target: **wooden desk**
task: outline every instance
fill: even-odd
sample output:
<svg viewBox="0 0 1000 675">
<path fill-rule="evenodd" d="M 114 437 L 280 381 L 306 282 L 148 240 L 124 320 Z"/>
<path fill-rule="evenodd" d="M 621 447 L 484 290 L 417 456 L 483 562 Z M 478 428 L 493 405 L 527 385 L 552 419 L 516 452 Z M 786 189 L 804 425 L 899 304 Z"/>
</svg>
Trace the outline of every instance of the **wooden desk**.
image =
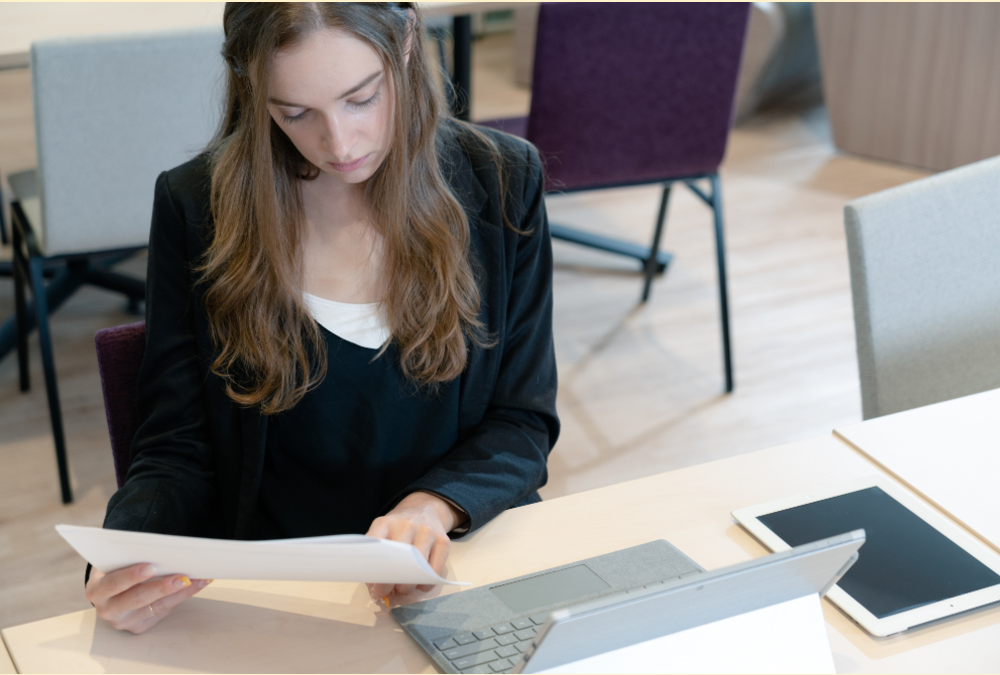
<svg viewBox="0 0 1000 675">
<path fill-rule="evenodd" d="M 119 633 L 97 619 L 92 609 L 3 630 L 2 635 L 22 672 L 435 672 L 426 657 L 383 610 L 378 610 L 360 584 L 217 581 L 142 637 Z M 453 545 L 449 576 L 481 585 L 656 539 L 664 537 L 709 570 L 765 555 L 766 550 L 732 521 L 731 510 L 878 472 L 871 463 L 832 435 L 671 472 L 508 511 L 471 536 Z M 1000 607 L 995 605 L 894 638 L 872 639 L 829 603 L 823 603 L 837 672 L 995 672 L 1000 661 Z"/>
</svg>

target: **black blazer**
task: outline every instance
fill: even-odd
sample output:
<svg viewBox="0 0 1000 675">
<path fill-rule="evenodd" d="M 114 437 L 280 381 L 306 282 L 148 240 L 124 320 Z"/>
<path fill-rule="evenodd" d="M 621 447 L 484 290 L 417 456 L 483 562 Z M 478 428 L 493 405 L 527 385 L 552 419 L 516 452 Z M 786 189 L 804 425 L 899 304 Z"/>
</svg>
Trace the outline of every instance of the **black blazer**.
<svg viewBox="0 0 1000 675">
<path fill-rule="evenodd" d="M 500 200 L 500 185 L 493 160 L 479 140 L 461 126 L 449 121 L 438 134 L 439 159 L 453 192 L 467 212 L 482 301 L 480 319 L 497 341 L 492 349 L 473 347 L 460 383 L 459 441 L 444 458 L 383 507 L 385 513 L 408 493 L 422 489 L 449 498 L 468 513 L 471 532 L 506 509 L 539 500 L 537 489 L 546 482 L 546 459 L 560 431 L 555 406 L 557 380 L 551 326 L 551 246 L 543 197 L 543 175 L 537 154 L 530 145 L 512 137 L 486 130 L 502 150 L 506 198 Z M 138 400 L 139 425 L 132 447 L 132 462 L 124 485 L 110 500 L 104 524 L 106 528 L 213 537 L 248 538 L 252 530 L 265 448 L 267 418 L 253 410 L 239 407 L 226 396 L 222 380 L 209 371 L 213 353 L 201 291 L 193 268 L 211 242 L 213 229 L 209 206 L 210 178 L 207 156 L 203 155 L 160 175 L 156 184 L 148 259 L 145 355 L 140 372 Z M 520 233 L 504 225 L 504 212 Z"/>
</svg>

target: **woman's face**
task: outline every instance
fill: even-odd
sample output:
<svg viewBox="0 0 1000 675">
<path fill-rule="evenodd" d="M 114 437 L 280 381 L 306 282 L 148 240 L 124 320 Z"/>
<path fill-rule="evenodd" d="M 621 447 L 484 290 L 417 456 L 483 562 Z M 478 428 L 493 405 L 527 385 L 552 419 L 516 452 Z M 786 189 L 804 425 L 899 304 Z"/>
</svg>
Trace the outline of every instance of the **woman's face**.
<svg viewBox="0 0 1000 675">
<path fill-rule="evenodd" d="M 311 33 L 302 43 L 276 54 L 270 72 L 267 107 L 271 116 L 303 156 L 329 177 L 345 185 L 360 185 L 373 175 L 388 153 L 391 136 L 393 100 L 388 71 L 375 51 L 366 43 L 346 33 L 332 30 L 323 30 Z"/>
</svg>

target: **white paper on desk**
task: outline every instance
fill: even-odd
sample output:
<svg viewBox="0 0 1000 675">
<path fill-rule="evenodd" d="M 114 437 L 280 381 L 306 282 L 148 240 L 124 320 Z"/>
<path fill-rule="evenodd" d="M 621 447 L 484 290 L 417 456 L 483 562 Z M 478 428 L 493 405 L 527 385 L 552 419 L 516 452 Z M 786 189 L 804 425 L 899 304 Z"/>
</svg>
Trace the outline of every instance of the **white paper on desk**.
<svg viewBox="0 0 1000 675">
<path fill-rule="evenodd" d="M 104 573 L 138 563 L 153 563 L 159 575 L 184 574 L 191 578 L 427 584 L 469 585 L 464 582 L 449 581 L 436 574 L 418 550 L 411 545 L 359 535 L 339 535 L 298 539 L 258 541 L 233 541 L 114 530 L 60 524 L 55 526 L 58 533 L 93 567 Z"/>
</svg>

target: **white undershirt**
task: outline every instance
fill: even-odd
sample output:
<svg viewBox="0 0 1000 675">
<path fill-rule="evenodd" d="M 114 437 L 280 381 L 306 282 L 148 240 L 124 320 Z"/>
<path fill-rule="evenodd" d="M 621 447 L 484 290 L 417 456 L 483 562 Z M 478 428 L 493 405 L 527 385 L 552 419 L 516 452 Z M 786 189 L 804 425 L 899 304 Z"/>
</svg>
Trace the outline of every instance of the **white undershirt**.
<svg viewBox="0 0 1000 675">
<path fill-rule="evenodd" d="M 390 333 L 384 311 L 380 303 L 344 303 L 327 299 L 303 292 L 304 301 L 314 319 L 327 330 L 343 339 L 365 348 L 378 349 L 389 339 Z M 448 503 L 464 515 L 464 510 L 451 500 L 439 495 L 435 495 Z M 468 531 L 468 523 L 453 529 L 456 534 L 463 534 Z"/>
<path fill-rule="evenodd" d="M 304 301 L 314 319 L 327 330 L 345 340 L 369 349 L 378 349 L 391 337 L 383 308 L 380 303 L 345 303 L 331 300 L 303 292 Z"/>
</svg>

